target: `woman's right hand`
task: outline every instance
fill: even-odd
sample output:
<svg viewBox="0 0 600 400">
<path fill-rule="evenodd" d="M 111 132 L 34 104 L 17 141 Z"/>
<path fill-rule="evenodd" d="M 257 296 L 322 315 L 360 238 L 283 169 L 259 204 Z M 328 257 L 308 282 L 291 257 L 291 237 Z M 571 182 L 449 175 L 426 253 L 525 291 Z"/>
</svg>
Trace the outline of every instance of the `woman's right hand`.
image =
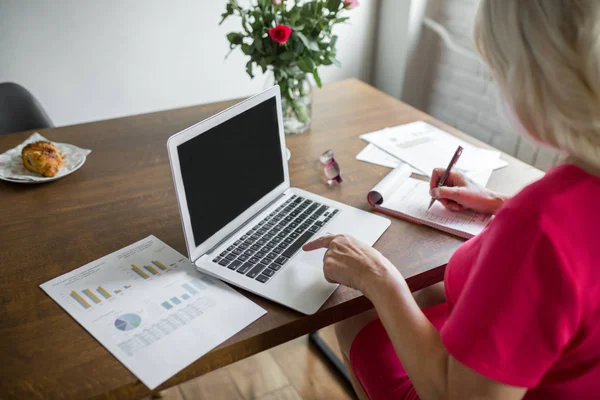
<svg viewBox="0 0 600 400">
<path fill-rule="evenodd" d="M 430 183 L 430 195 L 441 202 L 447 209 L 454 211 L 460 211 L 466 209 L 488 214 L 495 214 L 504 203 L 507 198 L 480 186 L 459 172 L 450 172 L 444 186 L 437 188 L 438 183 L 446 168 L 436 168 L 433 171 Z"/>
</svg>

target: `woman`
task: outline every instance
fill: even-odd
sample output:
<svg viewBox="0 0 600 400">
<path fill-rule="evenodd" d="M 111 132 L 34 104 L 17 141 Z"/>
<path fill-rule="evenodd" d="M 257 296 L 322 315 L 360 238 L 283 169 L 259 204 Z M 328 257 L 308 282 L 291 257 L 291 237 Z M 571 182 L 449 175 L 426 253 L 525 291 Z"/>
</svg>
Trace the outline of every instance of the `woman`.
<svg viewBox="0 0 600 400">
<path fill-rule="evenodd" d="M 358 395 L 375 399 L 571 399 L 600 398 L 600 257 L 596 253 L 600 220 L 597 204 L 600 193 L 600 0 L 482 0 L 475 29 L 477 47 L 493 72 L 515 128 L 539 143 L 556 148 L 569 158 L 562 164 L 509 200 L 478 187 L 454 172 L 447 187 L 435 189 L 441 170 L 436 170 L 431 181 L 431 194 L 452 211 L 466 208 L 497 214 L 484 232 L 459 247 L 447 266 L 443 290 L 437 292 L 440 304 L 421 310 L 397 269 L 377 251 L 347 236 L 326 236 L 305 245 L 307 251 L 325 247 L 324 272 L 327 279 L 362 291 L 373 302 L 376 313 L 361 315 L 336 326 L 341 347 L 354 374 Z"/>
</svg>

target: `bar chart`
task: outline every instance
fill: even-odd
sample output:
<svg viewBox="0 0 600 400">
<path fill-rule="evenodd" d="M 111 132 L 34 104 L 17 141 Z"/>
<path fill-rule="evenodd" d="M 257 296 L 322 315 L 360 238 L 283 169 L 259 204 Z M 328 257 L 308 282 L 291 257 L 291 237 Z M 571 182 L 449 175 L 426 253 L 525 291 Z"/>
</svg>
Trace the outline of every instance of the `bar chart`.
<svg viewBox="0 0 600 400">
<path fill-rule="evenodd" d="M 84 289 L 82 292 L 91 300 L 96 304 L 99 304 L 101 301 L 95 294 L 88 289 Z"/>
<path fill-rule="evenodd" d="M 206 289 L 206 285 L 199 280 L 195 279 L 182 284 L 181 287 L 188 293 L 181 293 L 180 297 L 174 296 L 168 300 L 161 303 L 161 306 L 166 310 L 170 310 L 179 305 L 183 303 L 183 301 L 189 300 L 192 296 L 196 295 L 201 291 Z"/>
<path fill-rule="evenodd" d="M 168 268 L 158 261 L 152 261 L 152 265 L 153 264 L 161 270 L 164 271 L 166 271 Z"/>
<path fill-rule="evenodd" d="M 90 309 L 93 305 L 101 303 L 103 299 L 108 300 L 114 297 L 108 290 L 101 286 L 97 286 L 95 293 L 88 288 L 81 290 L 79 294 L 76 290 L 72 290 L 69 296 L 85 309 Z M 114 294 L 118 294 L 122 293 L 122 289 L 116 289 L 112 291 Z M 131 285 L 127 285 L 124 287 L 131 287 Z"/>
<path fill-rule="evenodd" d="M 143 265 L 142 268 L 134 264 L 131 264 L 131 270 L 139 276 L 145 279 L 150 279 L 151 276 L 159 275 L 160 272 L 168 271 L 168 268 L 158 260 L 153 260 L 147 265 Z"/>
<path fill-rule="evenodd" d="M 100 285 L 94 289 L 86 288 L 79 290 L 74 290 L 69 294 L 71 298 L 85 310 L 89 309 L 96 305 L 108 300 L 115 298 L 115 295 L 120 295 L 132 288 L 131 284 L 122 285 L 122 288 L 109 288 L 113 285 L 107 284 L 108 290 L 104 287 Z M 206 287 L 198 280 L 192 280 L 180 286 L 186 291 L 178 297 L 176 296 L 170 298 L 161 304 L 164 308 L 168 310 L 180 304 L 184 301 L 189 300 L 191 295 L 196 295 L 199 290 L 203 290 Z M 158 260 L 152 260 L 148 265 L 142 265 L 142 268 L 135 264 L 131 264 L 131 270 L 145 280 L 149 279 L 153 276 L 157 276 L 170 269 Z"/>
<path fill-rule="evenodd" d="M 149 275 L 137 266 L 135 264 L 131 264 L 132 270 L 137 274 L 144 279 L 149 279 L 150 277 Z"/>
<path fill-rule="evenodd" d="M 153 275 L 158 275 L 158 273 L 153 267 L 149 266 L 144 266 L 144 270 L 145 269 Z"/>
<path fill-rule="evenodd" d="M 96 290 L 98 293 L 106 299 L 108 299 L 112 297 L 105 289 L 100 286 L 98 286 L 98 288 Z"/>
<path fill-rule="evenodd" d="M 71 297 L 77 302 L 85 309 L 89 309 L 91 306 L 88 302 L 83 299 L 77 292 L 73 291 L 70 294 Z"/>
</svg>

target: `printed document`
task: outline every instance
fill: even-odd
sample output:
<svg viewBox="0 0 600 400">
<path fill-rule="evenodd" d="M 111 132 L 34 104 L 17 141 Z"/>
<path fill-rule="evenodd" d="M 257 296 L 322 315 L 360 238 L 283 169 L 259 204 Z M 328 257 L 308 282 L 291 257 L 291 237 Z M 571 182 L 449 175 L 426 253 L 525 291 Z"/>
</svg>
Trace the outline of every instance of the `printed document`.
<svg viewBox="0 0 600 400">
<path fill-rule="evenodd" d="M 154 236 L 149 237 L 45 283 L 39 286 L 146 385 L 153 389 L 215 347 L 229 338 L 266 313 L 263 309 L 220 281 L 198 272 L 189 260 Z"/>
<path fill-rule="evenodd" d="M 463 146 L 464 150 L 462 155 L 455 167 L 463 171 L 493 170 L 505 167 L 507 163 L 499 159 L 500 152 L 492 150 L 478 148 L 444 131 L 422 121 L 415 122 L 362 135 L 362 139 L 376 146 L 405 163 L 418 170 L 422 171 L 426 176 L 430 176 L 434 168 L 446 166 L 459 145 Z"/>
<path fill-rule="evenodd" d="M 402 165 L 408 165 L 374 145 L 370 143 L 356 156 L 356 159 L 366 162 L 394 169 Z M 455 169 L 464 174 L 473 181 L 483 187 L 486 186 L 492 174 L 492 169 L 484 169 L 482 168 L 469 171 L 463 171 L 458 168 Z M 409 166 L 411 170 L 412 174 L 424 176 L 428 176 L 419 170 Z M 497 159 L 501 156 L 499 152 L 490 152 L 490 157 Z M 441 165 L 438 167 L 446 167 Z"/>
</svg>

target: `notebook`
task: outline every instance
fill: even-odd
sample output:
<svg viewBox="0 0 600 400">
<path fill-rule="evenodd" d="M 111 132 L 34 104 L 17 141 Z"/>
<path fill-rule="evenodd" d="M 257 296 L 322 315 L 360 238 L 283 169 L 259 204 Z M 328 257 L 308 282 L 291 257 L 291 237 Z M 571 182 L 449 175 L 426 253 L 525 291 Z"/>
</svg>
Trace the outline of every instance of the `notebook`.
<svg viewBox="0 0 600 400">
<path fill-rule="evenodd" d="M 367 197 L 369 203 L 375 210 L 416 223 L 426 225 L 445 232 L 464 238 L 470 238 L 481 232 L 493 216 L 470 211 L 464 211 L 456 212 L 448 210 L 438 202 L 435 202 L 431 208 L 427 210 L 431 199 L 429 192 L 429 182 L 411 178 L 411 168 L 407 165 L 402 165 L 392 171 L 370 191 Z"/>
</svg>

